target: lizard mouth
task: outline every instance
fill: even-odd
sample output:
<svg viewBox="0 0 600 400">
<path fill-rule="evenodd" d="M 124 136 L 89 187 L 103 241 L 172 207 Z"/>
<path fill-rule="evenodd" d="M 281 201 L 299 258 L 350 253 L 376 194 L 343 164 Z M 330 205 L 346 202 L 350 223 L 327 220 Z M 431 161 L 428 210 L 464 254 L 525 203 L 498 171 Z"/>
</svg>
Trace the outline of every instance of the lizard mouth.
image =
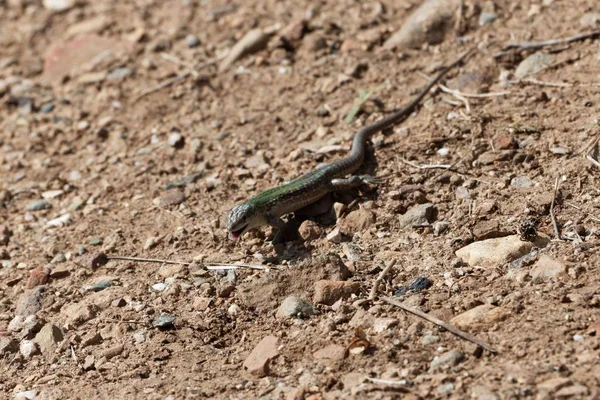
<svg viewBox="0 0 600 400">
<path fill-rule="evenodd" d="M 234 241 L 238 240 L 241 235 L 243 234 L 246 229 L 248 225 L 245 225 L 240 228 L 240 229 L 233 231 L 229 232 L 229 239 Z"/>
</svg>

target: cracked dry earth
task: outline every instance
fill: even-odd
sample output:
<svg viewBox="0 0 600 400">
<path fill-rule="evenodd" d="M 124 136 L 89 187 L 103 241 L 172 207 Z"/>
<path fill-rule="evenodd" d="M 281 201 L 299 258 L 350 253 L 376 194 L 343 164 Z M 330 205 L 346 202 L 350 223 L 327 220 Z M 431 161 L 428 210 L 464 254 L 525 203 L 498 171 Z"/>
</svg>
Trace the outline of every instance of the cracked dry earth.
<svg viewBox="0 0 600 400">
<path fill-rule="evenodd" d="M 598 28 L 600 6 L 593 0 L 458 1 L 430 0 L 419 10 L 420 1 L 151 1 L 2 0 L 0 8 L 0 394 L 5 399 L 171 399 L 204 398 L 243 399 L 509 399 L 600 399 L 600 168 L 598 163 L 600 43 L 595 35 L 542 48 L 506 48 L 506 43 L 566 38 Z M 286 243 L 272 247 L 269 228 L 249 232 L 237 243 L 228 242 L 222 219 L 236 202 L 345 155 L 355 131 L 408 102 L 441 67 L 470 47 L 479 49 L 444 80 L 454 94 L 435 89 L 403 124 L 373 137 L 363 172 L 386 177 L 378 186 L 336 195 L 317 217 L 299 218 Z M 384 296 L 441 319 L 491 345 L 495 354 L 382 300 Z M 185 265 L 105 259 L 107 254 L 191 262 Z M 210 263 L 262 265 L 264 269 L 206 269 Z M 374 300 L 369 298 L 375 281 L 388 263 L 396 262 L 380 281 Z"/>
</svg>

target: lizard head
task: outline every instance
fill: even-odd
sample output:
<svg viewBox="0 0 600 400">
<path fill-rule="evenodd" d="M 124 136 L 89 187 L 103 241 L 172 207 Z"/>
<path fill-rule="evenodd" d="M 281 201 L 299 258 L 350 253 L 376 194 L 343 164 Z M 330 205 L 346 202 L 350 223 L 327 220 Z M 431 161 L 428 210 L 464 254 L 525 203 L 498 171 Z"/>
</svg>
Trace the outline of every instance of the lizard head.
<svg viewBox="0 0 600 400">
<path fill-rule="evenodd" d="M 228 237 L 232 240 L 236 240 L 247 231 L 258 226 L 264 225 L 267 223 L 258 211 L 256 206 L 246 203 L 242 203 L 232 208 L 227 217 L 227 229 L 229 233 Z"/>
</svg>

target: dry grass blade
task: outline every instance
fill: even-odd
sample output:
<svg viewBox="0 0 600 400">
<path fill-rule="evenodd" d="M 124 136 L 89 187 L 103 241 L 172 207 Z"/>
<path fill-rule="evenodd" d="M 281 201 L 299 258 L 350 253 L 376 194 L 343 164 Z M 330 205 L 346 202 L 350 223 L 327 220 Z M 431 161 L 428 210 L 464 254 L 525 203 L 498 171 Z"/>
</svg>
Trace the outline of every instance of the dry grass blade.
<svg viewBox="0 0 600 400">
<path fill-rule="evenodd" d="M 178 261 L 174 260 L 158 259 L 137 257 L 123 256 L 107 256 L 107 260 L 117 260 L 139 262 L 147 262 L 169 264 L 184 265 L 188 266 L 193 264 L 190 262 Z M 206 269 L 210 270 L 225 269 L 233 269 L 246 268 L 251 269 L 262 270 L 277 269 L 275 268 L 267 267 L 259 265 L 245 264 L 231 264 L 209 263 L 198 263 L 198 264 L 206 266 Z"/>
<path fill-rule="evenodd" d="M 389 297 L 380 297 L 381 300 L 389 304 L 400 308 L 406 311 L 444 328 L 448 331 L 461 338 L 476 344 L 481 347 L 493 353 L 497 353 L 498 351 L 485 342 L 437 318 L 427 314 L 417 309 L 409 307 L 394 299 Z"/>
</svg>

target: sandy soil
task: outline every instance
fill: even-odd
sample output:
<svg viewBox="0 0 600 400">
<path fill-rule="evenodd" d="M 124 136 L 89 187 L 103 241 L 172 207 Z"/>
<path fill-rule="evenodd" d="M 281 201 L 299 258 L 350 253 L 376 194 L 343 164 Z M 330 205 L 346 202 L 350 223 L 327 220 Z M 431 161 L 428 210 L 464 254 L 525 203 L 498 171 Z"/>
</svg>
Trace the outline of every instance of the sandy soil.
<svg viewBox="0 0 600 400">
<path fill-rule="evenodd" d="M 509 43 L 564 38 L 591 31 L 600 21 L 600 6 L 593 0 L 570 0 L 465 2 L 458 12 L 447 13 L 439 43 L 392 49 L 388 41 L 419 7 L 419 0 L 393 1 L 114 1 L 0 0 L 0 394 L 7 399 L 121 398 L 125 399 L 246 398 L 282 399 L 403 398 L 509 399 L 600 398 L 600 165 L 598 161 L 600 48 L 596 37 L 535 49 L 514 49 L 495 57 Z M 248 232 L 239 243 L 228 242 L 223 220 L 229 209 L 249 196 L 344 156 L 356 131 L 409 101 L 437 71 L 471 46 L 479 49 L 446 79 L 446 86 L 479 98 L 433 90 L 420 109 L 399 126 L 374 136 L 363 172 L 387 177 L 378 187 L 336 195 L 338 220 L 331 210 L 302 224 L 297 238 L 274 249 L 269 228 Z M 370 295 L 375 280 L 389 261 L 397 262 L 380 282 L 379 292 L 461 328 L 497 349 L 495 354 Z M 510 240 L 519 248 L 502 259 L 489 261 L 502 250 L 487 251 L 473 262 L 455 251 L 488 240 Z M 223 57 L 248 32 L 258 27 L 264 32 L 249 53 L 225 66 Z M 282 316 L 281 305 L 291 295 L 308 301 L 300 315 Z M 102 254 L 186 261 L 184 265 L 102 259 Z M 206 264 L 241 262 L 267 269 L 206 270 Z M 351 123 L 345 120 L 361 91 L 374 91 Z M 537 220 L 537 237 L 516 237 L 520 223 Z M 404 290 L 418 278 L 432 285 Z M 563 241 L 557 238 L 550 213 L 551 206 Z M 449 0 L 438 12 L 453 10 L 457 2 Z M 344 293 L 323 293 L 336 286 Z M 422 168 L 431 164 L 452 168 Z"/>
</svg>

